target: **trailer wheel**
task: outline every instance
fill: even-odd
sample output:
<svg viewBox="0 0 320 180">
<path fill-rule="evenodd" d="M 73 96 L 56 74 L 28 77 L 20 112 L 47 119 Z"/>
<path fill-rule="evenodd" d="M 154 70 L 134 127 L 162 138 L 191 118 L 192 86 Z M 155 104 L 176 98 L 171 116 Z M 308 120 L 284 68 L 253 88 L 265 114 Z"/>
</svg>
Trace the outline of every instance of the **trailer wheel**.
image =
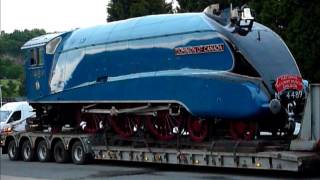
<svg viewBox="0 0 320 180">
<path fill-rule="evenodd" d="M 21 153 L 22 151 L 22 156 L 23 160 L 28 162 L 29 161 L 35 160 L 34 159 L 34 148 L 33 150 L 31 144 L 29 140 L 27 140 L 23 142 L 22 148 Z"/>
<path fill-rule="evenodd" d="M 10 160 L 15 161 L 19 160 L 20 156 L 19 149 L 16 145 L 15 141 L 13 140 L 11 140 L 8 145 L 8 155 Z"/>
<path fill-rule="evenodd" d="M 64 147 L 64 144 L 60 141 L 59 141 L 55 144 L 54 149 L 54 158 L 57 163 L 65 163 L 69 161 L 70 157 L 69 153 L 68 152 Z"/>
<path fill-rule="evenodd" d="M 71 155 L 72 157 L 73 163 L 80 165 L 85 164 L 87 163 L 89 159 L 89 155 L 85 153 L 82 143 L 79 141 L 78 141 L 73 144 L 72 149 Z"/>
<path fill-rule="evenodd" d="M 41 140 L 38 145 L 37 150 L 37 156 L 39 161 L 42 162 L 49 162 L 51 159 L 51 153 L 47 146 L 47 144 L 45 140 Z"/>
</svg>

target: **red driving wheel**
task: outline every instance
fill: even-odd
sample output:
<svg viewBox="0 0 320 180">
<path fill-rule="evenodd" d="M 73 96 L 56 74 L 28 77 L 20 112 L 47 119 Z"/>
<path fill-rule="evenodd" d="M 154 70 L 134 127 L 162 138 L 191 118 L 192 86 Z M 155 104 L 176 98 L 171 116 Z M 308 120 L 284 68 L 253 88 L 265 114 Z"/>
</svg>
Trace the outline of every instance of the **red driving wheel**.
<svg viewBox="0 0 320 180">
<path fill-rule="evenodd" d="M 158 139 L 162 141 L 166 141 L 174 139 L 179 132 L 179 129 L 182 123 L 181 119 L 178 117 L 171 116 L 168 112 L 164 111 L 161 111 L 157 113 L 157 116 L 151 116 L 147 117 L 146 121 L 146 125 L 149 131 Z"/>
<path fill-rule="evenodd" d="M 96 133 L 99 129 L 99 123 L 100 119 L 99 119 L 98 115 L 92 114 L 83 114 L 81 120 L 85 122 L 86 122 L 86 127 L 84 129 L 85 132 L 88 133 Z"/>
<path fill-rule="evenodd" d="M 208 120 L 206 120 L 198 118 L 190 117 L 187 122 L 189 135 L 192 141 L 197 142 L 201 142 L 207 137 L 208 133 Z"/>
<path fill-rule="evenodd" d="M 134 116 L 123 115 L 120 115 L 116 116 L 109 116 L 108 119 L 111 126 L 114 131 L 121 137 L 126 139 L 134 135 L 135 132 L 137 132 L 141 124 L 139 118 Z"/>
<path fill-rule="evenodd" d="M 257 128 L 257 127 L 256 123 L 248 122 L 244 122 L 239 121 L 235 122 L 230 122 L 230 134 L 233 139 L 238 140 L 251 140 L 254 138 Z"/>
</svg>

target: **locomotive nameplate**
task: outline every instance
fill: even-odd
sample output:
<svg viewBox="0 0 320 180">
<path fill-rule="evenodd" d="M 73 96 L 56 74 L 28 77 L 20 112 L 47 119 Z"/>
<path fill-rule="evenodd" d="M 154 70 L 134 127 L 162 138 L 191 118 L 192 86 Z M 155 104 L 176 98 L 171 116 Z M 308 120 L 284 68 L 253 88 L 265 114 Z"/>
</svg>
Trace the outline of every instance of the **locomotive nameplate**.
<svg viewBox="0 0 320 180">
<path fill-rule="evenodd" d="M 189 55 L 199 54 L 210 53 L 223 52 L 224 50 L 224 44 L 210 44 L 208 45 L 202 45 L 198 46 L 184 47 L 175 48 L 175 54 L 176 56 Z"/>
<path fill-rule="evenodd" d="M 276 80 L 275 87 L 277 91 L 278 92 L 282 92 L 286 90 L 295 90 L 302 91 L 303 89 L 303 82 L 302 77 L 294 75 L 281 75 L 283 76 L 279 76 Z"/>
</svg>

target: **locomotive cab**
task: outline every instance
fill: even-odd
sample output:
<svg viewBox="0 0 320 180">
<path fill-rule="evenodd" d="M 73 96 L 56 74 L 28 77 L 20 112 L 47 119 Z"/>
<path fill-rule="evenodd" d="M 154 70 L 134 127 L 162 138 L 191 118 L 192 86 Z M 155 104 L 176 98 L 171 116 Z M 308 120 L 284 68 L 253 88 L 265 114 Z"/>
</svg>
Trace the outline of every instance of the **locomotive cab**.
<svg viewBox="0 0 320 180">
<path fill-rule="evenodd" d="M 46 64 L 44 64 L 44 57 L 45 55 L 44 50 L 44 46 L 37 46 L 26 49 L 26 57 L 25 61 L 26 77 L 27 85 L 27 90 L 29 97 L 34 98 L 43 96 L 43 95 L 47 89 L 45 85 L 46 77 L 44 76 L 45 72 L 45 68 Z"/>
<path fill-rule="evenodd" d="M 58 45 L 61 41 L 61 33 L 56 33 L 58 34 L 53 34 L 45 35 L 38 37 L 32 39 L 23 45 L 22 50 L 24 50 L 25 57 L 26 87 L 27 95 L 29 100 L 35 100 L 49 94 L 49 87 L 48 82 L 49 80 L 53 57 Z"/>
</svg>

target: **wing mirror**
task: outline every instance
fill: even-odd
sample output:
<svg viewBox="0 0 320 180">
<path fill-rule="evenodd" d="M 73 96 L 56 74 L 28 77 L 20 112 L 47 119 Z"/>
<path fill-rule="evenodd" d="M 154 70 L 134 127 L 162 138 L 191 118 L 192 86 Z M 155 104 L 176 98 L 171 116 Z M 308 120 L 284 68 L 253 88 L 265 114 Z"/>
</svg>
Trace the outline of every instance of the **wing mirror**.
<svg viewBox="0 0 320 180">
<path fill-rule="evenodd" d="M 253 15 L 252 14 L 251 9 L 245 6 L 243 6 L 240 10 L 238 7 L 234 9 L 233 9 L 231 4 L 230 13 L 230 17 L 231 25 L 235 27 L 234 32 L 239 34 L 240 35 L 244 36 L 248 34 L 251 30 L 255 19 Z"/>
</svg>

